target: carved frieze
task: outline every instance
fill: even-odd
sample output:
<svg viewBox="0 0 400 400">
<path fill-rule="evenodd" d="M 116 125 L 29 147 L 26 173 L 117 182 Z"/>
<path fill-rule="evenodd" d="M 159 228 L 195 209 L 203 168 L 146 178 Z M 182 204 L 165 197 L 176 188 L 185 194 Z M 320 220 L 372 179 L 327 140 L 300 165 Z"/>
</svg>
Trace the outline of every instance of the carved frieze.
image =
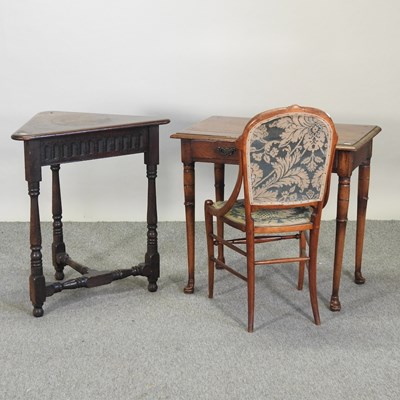
<svg viewBox="0 0 400 400">
<path fill-rule="evenodd" d="M 54 137 L 41 141 L 41 165 L 47 165 L 70 162 L 77 160 L 91 159 L 109 157 L 117 155 L 130 154 L 142 152 L 146 151 L 147 141 L 147 128 L 141 128 L 130 131 L 119 130 L 118 135 L 114 132 L 110 132 L 99 138 L 99 135 L 84 134 Z"/>
</svg>

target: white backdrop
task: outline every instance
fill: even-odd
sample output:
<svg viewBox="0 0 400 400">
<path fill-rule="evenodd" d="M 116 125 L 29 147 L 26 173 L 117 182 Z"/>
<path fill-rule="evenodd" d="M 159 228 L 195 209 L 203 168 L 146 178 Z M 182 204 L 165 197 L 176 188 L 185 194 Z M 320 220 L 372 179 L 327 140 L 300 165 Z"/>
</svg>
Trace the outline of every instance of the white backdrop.
<svg viewBox="0 0 400 400">
<path fill-rule="evenodd" d="M 24 179 L 22 143 L 10 140 L 10 135 L 39 111 L 50 110 L 159 116 L 170 118 L 172 123 L 161 127 L 161 160 L 157 182 L 159 221 L 184 220 L 182 173 L 179 141 L 168 138 L 171 134 L 211 115 L 251 116 L 263 110 L 295 103 L 323 108 L 337 122 L 379 125 L 383 129 L 374 142 L 368 215 L 369 219 L 400 219 L 400 181 L 397 175 L 400 165 L 400 115 L 398 111 L 400 96 L 399 72 L 400 4 L 399 0 L 301 0 L 151 0 L 0 0 L 0 173 L 1 196 L 0 221 L 24 221 L 29 219 L 29 199 Z M 65 165 L 61 166 L 64 220 L 86 221 L 109 220 L 145 220 L 145 200 L 146 182 L 142 155 Z M 197 164 L 196 186 L 197 198 L 197 218 L 201 220 L 203 199 L 213 196 L 211 164 Z M 47 167 L 43 173 L 40 202 L 42 220 L 50 220 L 50 172 Z M 338 180 L 334 177 L 330 199 L 324 219 L 335 219 L 336 185 Z M 354 174 L 349 219 L 355 219 L 357 173 Z M 228 184 L 235 172 L 228 170 Z"/>
</svg>

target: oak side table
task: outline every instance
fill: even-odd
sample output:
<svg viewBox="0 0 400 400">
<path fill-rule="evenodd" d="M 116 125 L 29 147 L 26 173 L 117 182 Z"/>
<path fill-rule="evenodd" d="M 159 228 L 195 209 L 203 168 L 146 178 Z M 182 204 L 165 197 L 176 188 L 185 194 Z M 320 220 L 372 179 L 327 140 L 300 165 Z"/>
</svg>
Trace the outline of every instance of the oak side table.
<svg viewBox="0 0 400 400">
<path fill-rule="evenodd" d="M 145 276 L 148 280 L 148 290 L 152 292 L 156 291 L 159 274 L 159 259 L 157 236 L 156 178 L 159 159 L 159 125 L 169 123 L 169 119 L 160 119 L 132 116 L 52 111 L 39 113 L 13 134 L 11 139 L 24 141 L 25 173 L 30 199 L 30 260 L 31 272 L 29 281 L 30 285 L 30 298 L 33 305 L 33 316 L 38 317 L 43 316 L 43 305 L 47 297 L 64 290 L 84 287 L 89 288 L 104 285 L 129 276 Z M 60 164 L 133 154 L 144 153 L 148 183 L 147 200 L 147 250 L 143 262 L 130 268 L 110 271 L 98 271 L 82 265 L 70 258 L 66 251 L 66 247 L 63 238 L 62 210 L 59 174 Z M 41 229 L 39 211 L 39 201 L 41 170 L 42 166 L 50 166 L 52 173 L 52 204 L 53 226 L 52 260 L 55 271 L 55 283 L 46 283 L 43 273 Z M 64 266 L 69 266 L 81 274 L 78 278 L 64 280 Z"/>
</svg>

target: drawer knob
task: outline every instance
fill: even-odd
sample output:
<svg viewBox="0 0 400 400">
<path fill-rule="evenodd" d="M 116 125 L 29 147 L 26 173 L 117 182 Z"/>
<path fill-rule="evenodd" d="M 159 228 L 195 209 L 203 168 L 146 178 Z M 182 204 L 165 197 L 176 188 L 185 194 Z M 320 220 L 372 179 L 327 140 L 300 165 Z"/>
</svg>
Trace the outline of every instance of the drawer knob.
<svg viewBox="0 0 400 400">
<path fill-rule="evenodd" d="M 237 149 L 234 147 L 218 147 L 217 146 L 216 151 L 226 157 L 232 156 L 236 151 Z"/>
</svg>

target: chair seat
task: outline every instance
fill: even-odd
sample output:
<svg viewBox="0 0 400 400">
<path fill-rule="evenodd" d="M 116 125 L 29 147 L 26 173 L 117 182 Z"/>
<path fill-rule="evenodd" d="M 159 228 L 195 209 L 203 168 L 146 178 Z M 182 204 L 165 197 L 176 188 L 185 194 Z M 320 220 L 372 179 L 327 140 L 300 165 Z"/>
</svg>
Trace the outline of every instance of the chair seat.
<svg viewBox="0 0 400 400">
<path fill-rule="evenodd" d="M 303 224 L 311 222 L 312 211 L 312 207 L 306 206 L 308 207 L 299 207 L 287 209 L 264 209 L 253 212 L 252 215 L 256 227 L 270 227 L 277 226 L 277 227 L 297 225 Z M 225 216 L 229 220 L 236 223 L 245 224 L 245 213 L 244 200 L 239 198 Z M 213 205 L 216 209 L 220 209 L 225 205 L 226 201 L 216 201 Z"/>
</svg>

